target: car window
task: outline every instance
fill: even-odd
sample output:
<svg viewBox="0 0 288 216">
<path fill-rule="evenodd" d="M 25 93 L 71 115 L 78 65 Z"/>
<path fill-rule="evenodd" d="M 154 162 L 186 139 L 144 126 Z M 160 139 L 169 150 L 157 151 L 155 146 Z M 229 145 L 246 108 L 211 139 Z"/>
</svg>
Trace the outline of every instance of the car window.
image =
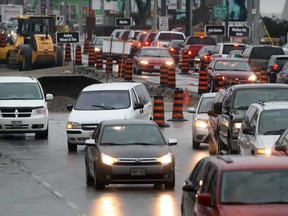
<svg viewBox="0 0 288 216">
<path fill-rule="evenodd" d="M 284 65 L 287 61 L 288 63 L 288 57 L 280 57 L 282 58 L 277 58 L 276 63 L 279 65 Z"/>
<path fill-rule="evenodd" d="M 248 63 L 249 62 L 242 62 L 238 61 L 240 62 L 234 61 L 217 61 L 215 65 L 215 70 L 223 70 L 238 71 L 236 72 L 243 71 L 251 71 L 250 67 Z"/>
<path fill-rule="evenodd" d="M 168 49 L 141 49 L 139 56 L 143 56 L 156 57 L 171 57 L 171 54 L 170 54 Z"/>
<path fill-rule="evenodd" d="M 144 105 L 150 102 L 151 100 L 150 96 L 148 92 L 145 87 L 146 86 L 141 85 L 137 85 L 136 87 L 135 85 L 135 90 L 141 103 Z"/>
<path fill-rule="evenodd" d="M 117 91 L 110 90 L 112 91 L 85 91 L 81 92 L 77 100 L 74 108 L 77 110 L 97 110 L 122 109 L 130 107 L 130 100 L 129 91 L 125 90 Z"/>
<path fill-rule="evenodd" d="M 189 37 L 186 42 L 187 45 L 198 44 L 216 45 L 216 43 L 214 39 L 209 37 Z"/>
<path fill-rule="evenodd" d="M 225 44 L 223 48 L 223 49 L 222 53 L 224 54 L 228 54 L 233 50 L 243 50 L 245 47 L 245 45 L 238 45 L 230 44 L 232 45 Z"/>
<path fill-rule="evenodd" d="M 0 96 L 0 100 L 13 100 L 17 99 L 22 100 L 38 100 L 43 99 L 43 95 L 42 95 L 40 86 L 36 83 L 1 83 L 0 86 L 0 92 L 1 92 Z"/>
<path fill-rule="evenodd" d="M 214 97 L 203 97 L 203 98 L 200 102 L 198 110 L 198 114 L 205 113 L 206 113 L 210 110 L 211 110 L 212 105 L 213 103 Z"/>
<path fill-rule="evenodd" d="M 257 109 L 256 107 L 252 106 L 250 106 L 245 115 L 243 121 L 242 128 L 247 127 L 249 127 L 250 123 L 252 119 L 253 118 L 257 116 L 255 115 L 254 115 Z M 256 119 L 257 120 L 258 118 L 258 114 Z M 255 125 L 256 127 L 256 124 Z"/>
<path fill-rule="evenodd" d="M 270 60 L 268 59 L 272 56 L 270 55 L 284 55 L 284 53 L 283 49 L 279 47 L 280 48 L 274 47 L 254 47 L 252 50 L 250 55 L 250 59 L 261 59 Z"/>
<path fill-rule="evenodd" d="M 171 41 L 169 40 L 174 40 L 178 39 L 179 40 L 183 40 L 185 39 L 183 35 L 182 34 L 168 33 L 160 33 L 158 39 L 161 40 L 166 40 Z"/>
</svg>

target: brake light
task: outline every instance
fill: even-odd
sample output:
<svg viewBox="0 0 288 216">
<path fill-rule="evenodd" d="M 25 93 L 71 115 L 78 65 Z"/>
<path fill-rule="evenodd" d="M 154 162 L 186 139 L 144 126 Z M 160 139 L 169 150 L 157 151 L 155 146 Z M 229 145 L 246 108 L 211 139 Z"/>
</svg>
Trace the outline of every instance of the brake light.
<svg viewBox="0 0 288 216">
<path fill-rule="evenodd" d="M 204 60 L 210 60 L 211 58 L 211 56 L 209 55 L 205 55 L 203 56 Z"/>
<path fill-rule="evenodd" d="M 239 45 L 238 44 L 234 44 L 234 47 L 238 47 Z"/>
<path fill-rule="evenodd" d="M 172 48 L 171 47 L 170 52 L 175 52 L 175 50 L 176 49 Z"/>
<path fill-rule="evenodd" d="M 144 46 L 150 46 L 150 42 L 146 42 L 145 41 Z"/>
<path fill-rule="evenodd" d="M 133 46 L 133 42 L 131 42 L 129 43 L 131 47 Z"/>
<path fill-rule="evenodd" d="M 273 64 L 272 67 L 272 71 L 274 71 L 275 72 L 278 68 L 278 64 Z"/>
<path fill-rule="evenodd" d="M 188 52 L 189 57 L 190 56 L 192 55 L 192 51 L 190 49 Z"/>
</svg>

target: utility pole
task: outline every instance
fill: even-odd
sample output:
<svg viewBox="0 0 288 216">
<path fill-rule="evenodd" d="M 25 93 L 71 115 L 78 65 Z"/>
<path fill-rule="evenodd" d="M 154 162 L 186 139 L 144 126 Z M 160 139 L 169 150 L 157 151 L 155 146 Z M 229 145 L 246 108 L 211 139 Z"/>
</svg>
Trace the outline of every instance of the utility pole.
<svg viewBox="0 0 288 216">
<path fill-rule="evenodd" d="M 82 35 L 83 31 L 83 12 L 82 8 L 83 10 L 83 5 L 82 0 L 80 0 L 79 5 L 79 15 L 78 19 L 79 27 L 78 25 L 79 34 Z"/>
<path fill-rule="evenodd" d="M 166 0 L 161 0 L 161 16 L 167 16 L 167 9 Z"/>
<path fill-rule="evenodd" d="M 227 14 L 225 20 L 225 41 L 231 41 L 228 39 L 230 39 L 228 34 L 229 32 L 229 28 L 228 30 L 229 26 L 229 0 L 226 0 L 226 6 Z"/>
<path fill-rule="evenodd" d="M 46 0 L 46 4 L 45 15 L 49 15 L 50 13 L 50 0 Z"/>
<path fill-rule="evenodd" d="M 130 16 L 130 0 L 125 0 L 125 17 L 129 18 Z"/>
<path fill-rule="evenodd" d="M 158 9 L 157 11 L 158 4 L 158 0 L 151 0 L 151 10 L 152 26 L 152 31 L 157 31 L 157 17 Z"/>
<path fill-rule="evenodd" d="M 185 10 L 186 17 L 185 22 L 186 20 L 185 27 L 185 34 L 186 36 L 190 36 L 191 32 L 190 26 L 192 25 L 192 23 L 190 24 L 191 20 L 192 22 L 191 17 L 192 10 L 191 5 L 191 0 L 186 0 L 186 12 Z"/>
</svg>

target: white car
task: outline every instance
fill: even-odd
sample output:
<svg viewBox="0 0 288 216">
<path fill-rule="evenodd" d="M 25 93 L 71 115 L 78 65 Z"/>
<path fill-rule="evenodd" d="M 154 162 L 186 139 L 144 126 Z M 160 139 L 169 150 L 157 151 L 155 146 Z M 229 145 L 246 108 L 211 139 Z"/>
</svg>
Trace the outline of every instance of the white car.
<svg viewBox="0 0 288 216">
<path fill-rule="evenodd" d="M 270 155 L 272 147 L 279 137 L 284 130 L 288 128 L 288 101 L 273 101 L 271 102 L 260 102 L 251 104 L 244 117 L 238 136 L 238 140 L 240 149 L 240 153 L 243 155 Z"/>
<path fill-rule="evenodd" d="M 5 76 L 1 76 L 0 81 L 0 133 L 35 133 L 36 137 L 43 138 L 48 138 L 48 112 L 47 101 L 53 99 L 53 94 L 46 94 L 46 98 L 45 96 L 42 87 L 40 83 L 36 78 L 30 77 Z"/>
<path fill-rule="evenodd" d="M 187 108 L 189 113 L 194 113 L 192 120 L 192 148 L 195 149 L 199 149 L 201 143 L 208 143 L 209 139 L 208 122 L 209 115 L 207 114 L 209 110 L 210 110 L 217 92 L 212 92 L 214 93 L 208 93 L 202 94 L 196 109 L 196 111 L 194 107 Z"/>
<path fill-rule="evenodd" d="M 67 130 L 68 151 L 77 151 L 77 145 L 84 145 L 86 140 L 90 138 L 95 129 L 102 120 L 123 119 L 143 119 L 147 120 L 152 119 L 152 105 L 150 96 L 146 88 L 142 83 L 124 82 L 111 83 L 93 84 L 86 87 L 81 91 L 74 105 L 67 106 L 67 109 L 71 112 L 69 116 L 66 128 Z"/>
</svg>

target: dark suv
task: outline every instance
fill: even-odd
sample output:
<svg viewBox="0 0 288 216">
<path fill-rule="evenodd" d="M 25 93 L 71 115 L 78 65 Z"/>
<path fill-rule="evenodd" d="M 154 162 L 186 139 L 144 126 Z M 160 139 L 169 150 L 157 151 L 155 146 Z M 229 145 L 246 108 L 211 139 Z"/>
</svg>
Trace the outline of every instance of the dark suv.
<svg viewBox="0 0 288 216">
<path fill-rule="evenodd" d="M 279 73 L 286 62 L 287 64 L 288 60 L 288 55 L 272 55 L 269 60 L 267 64 L 267 70 L 269 78 L 269 82 L 272 83 L 276 83 L 276 77 L 278 73 L 278 71 Z"/>
<path fill-rule="evenodd" d="M 218 149 L 218 153 L 221 154 L 225 151 L 229 154 L 239 154 L 238 135 L 239 131 L 241 127 L 242 121 L 246 112 L 251 104 L 258 101 L 288 101 L 288 85 L 282 84 L 277 84 L 267 83 L 265 84 L 241 84 L 232 86 L 226 89 L 227 95 L 222 102 L 215 103 L 213 109 L 214 114 L 219 116 L 217 118 L 218 123 L 217 127 L 218 129 L 218 133 L 215 137 Z"/>
</svg>

